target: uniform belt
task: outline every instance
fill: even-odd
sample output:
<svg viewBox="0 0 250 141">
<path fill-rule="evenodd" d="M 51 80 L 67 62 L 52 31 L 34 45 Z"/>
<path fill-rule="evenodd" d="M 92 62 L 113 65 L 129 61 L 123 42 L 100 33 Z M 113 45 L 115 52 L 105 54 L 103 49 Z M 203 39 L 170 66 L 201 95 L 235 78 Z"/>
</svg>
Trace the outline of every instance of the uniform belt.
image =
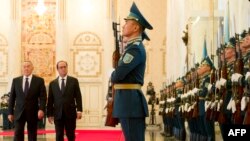
<svg viewBox="0 0 250 141">
<path fill-rule="evenodd" d="M 205 100 L 205 97 L 199 97 L 199 100 Z"/>
<path fill-rule="evenodd" d="M 142 86 L 139 84 L 114 84 L 114 89 L 141 89 Z"/>
</svg>

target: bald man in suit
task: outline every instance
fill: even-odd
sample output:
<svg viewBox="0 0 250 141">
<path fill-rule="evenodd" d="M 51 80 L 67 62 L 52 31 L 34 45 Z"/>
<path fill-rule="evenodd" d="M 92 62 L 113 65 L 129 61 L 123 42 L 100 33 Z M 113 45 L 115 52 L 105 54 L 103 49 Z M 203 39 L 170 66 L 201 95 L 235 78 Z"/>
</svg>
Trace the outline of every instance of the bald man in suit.
<svg viewBox="0 0 250 141">
<path fill-rule="evenodd" d="M 63 135 L 64 137 L 64 130 L 65 128 L 67 139 L 68 137 L 68 141 L 74 141 L 75 139 L 76 119 L 81 119 L 82 115 L 82 98 L 78 80 L 75 78 L 71 76 L 67 75 L 68 71 L 68 66 L 66 61 L 59 61 L 57 64 L 57 70 L 59 74 L 59 76 L 54 80 L 50 82 L 49 87 L 49 94 L 48 98 L 47 111 L 48 120 L 52 125 L 53 121 L 55 123 L 56 135 L 56 141 L 62 141 L 64 140 Z"/>
<path fill-rule="evenodd" d="M 11 122 L 16 121 L 14 122 L 15 126 L 15 130 L 14 141 L 24 141 L 24 130 L 25 124 L 27 121 L 28 137 L 28 141 L 36 141 L 37 139 L 37 125 L 38 119 L 42 119 L 44 116 L 44 114 L 46 106 L 46 102 L 47 98 L 45 85 L 44 83 L 44 79 L 35 75 L 32 74 L 34 68 L 32 62 L 30 61 L 24 61 L 22 67 L 23 75 L 19 77 L 13 79 L 10 95 L 8 109 L 9 113 L 8 118 Z"/>
</svg>

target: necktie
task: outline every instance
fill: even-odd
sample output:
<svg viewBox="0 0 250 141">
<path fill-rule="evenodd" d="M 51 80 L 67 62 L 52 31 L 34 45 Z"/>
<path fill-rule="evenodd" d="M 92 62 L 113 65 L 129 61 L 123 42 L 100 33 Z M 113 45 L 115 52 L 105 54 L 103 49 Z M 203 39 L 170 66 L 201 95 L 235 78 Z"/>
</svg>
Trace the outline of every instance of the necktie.
<svg viewBox="0 0 250 141">
<path fill-rule="evenodd" d="M 24 90 L 24 94 L 27 95 L 28 94 L 29 84 L 29 80 L 28 82 L 29 78 L 26 78 L 25 83 Z"/>
<path fill-rule="evenodd" d="M 64 93 L 65 88 L 65 84 L 64 80 L 66 79 L 62 79 L 61 86 L 61 92 Z"/>
</svg>

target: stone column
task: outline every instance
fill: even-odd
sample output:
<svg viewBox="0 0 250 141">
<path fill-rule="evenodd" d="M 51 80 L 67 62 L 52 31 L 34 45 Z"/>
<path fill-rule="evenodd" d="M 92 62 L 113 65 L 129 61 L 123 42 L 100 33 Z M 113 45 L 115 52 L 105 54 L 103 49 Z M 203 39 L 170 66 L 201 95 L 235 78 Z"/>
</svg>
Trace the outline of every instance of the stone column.
<svg viewBox="0 0 250 141">
<path fill-rule="evenodd" d="M 10 3 L 10 14 L 9 27 L 8 44 L 8 86 L 7 90 L 10 90 L 11 85 L 12 81 L 13 78 L 18 76 L 21 75 L 21 57 L 22 59 L 21 52 L 22 52 L 21 47 L 21 18 L 20 14 L 21 8 L 21 1 L 19 0 L 11 0 Z"/>
<path fill-rule="evenodd" d="M 56 20 L 56 46 L 55 50 L 56 58 L 56 62 L 60 60 L 70 61 L 69 60 L 69 51 L 68 36 L 66 14 L 66 4 L 67 0 L 57 0 Z"/>
</svg>

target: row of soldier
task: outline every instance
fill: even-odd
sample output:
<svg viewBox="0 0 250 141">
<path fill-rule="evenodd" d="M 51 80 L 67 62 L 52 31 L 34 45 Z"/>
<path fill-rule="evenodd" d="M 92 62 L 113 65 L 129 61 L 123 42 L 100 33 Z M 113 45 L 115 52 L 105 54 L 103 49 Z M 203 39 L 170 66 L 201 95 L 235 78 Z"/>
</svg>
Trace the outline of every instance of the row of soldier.
<svg viewBox="0 0 250 141">
<path fill-rule="evenodd" d="M 237 34 L 229 40 L 229 42 L 217 49 L 218 63 L 218 67 L 216 70 L 214 62 L 206 54 L 199 65 L 197 65 L 186 73 L 186 75 L 179 78 L 174 82 L 168 85 L 161 91 L 160 104 L 160 114 L 162 115 L 164 124 L 164 130 L 163 135 L 168 136 L 173 136 L 179 140 L 185 140 L 186 138 L 185 121 L 187 121 L 190 137 L 190 141 L 206 141 L 204 140 L 215 141 L 215 130 L 214 123 L 218 121 L 223 140 L 227 135 L 225 131 L 225 126 L 235 124 L 239 124 L 250 125 L 250 104 L 249 100 L 250 92 L 250 27 L 248 32 L 244 31 L 241 35 Z"/>
</svg>

